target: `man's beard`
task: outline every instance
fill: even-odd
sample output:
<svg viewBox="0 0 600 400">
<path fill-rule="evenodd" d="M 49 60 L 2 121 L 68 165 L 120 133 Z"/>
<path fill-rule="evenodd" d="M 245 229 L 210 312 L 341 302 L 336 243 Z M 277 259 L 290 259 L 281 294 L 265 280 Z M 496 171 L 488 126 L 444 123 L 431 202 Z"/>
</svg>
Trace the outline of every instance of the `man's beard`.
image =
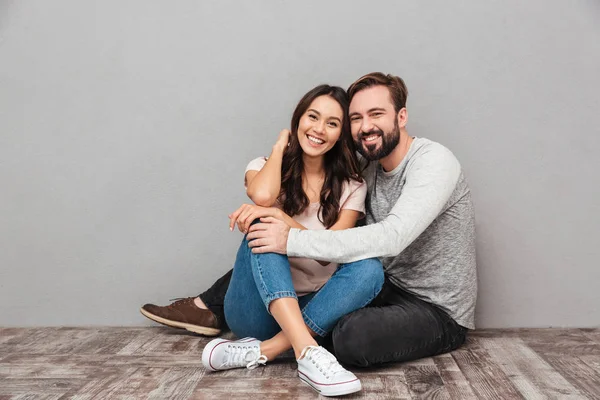
<svg viewBox="0 0 600 400">
<path fill-rule="evenodd" d="M 389 133 L 385 133 L 381 130 L 373 130 L 369 132 L 360 133 L 354 142 L 357 150 L 367 161 L 377 161 L 389 155 L 396 147 L 399 143 L 400 139 L 400 131 L 397 120 L 396 118 L 393 130 Z M 368 136 L 373 134 L 378 134 L 381 138 L 381 144 L 378 148 L 376 144 L 369 144 L 363 141 L 363 137 Z"/>
</svg>

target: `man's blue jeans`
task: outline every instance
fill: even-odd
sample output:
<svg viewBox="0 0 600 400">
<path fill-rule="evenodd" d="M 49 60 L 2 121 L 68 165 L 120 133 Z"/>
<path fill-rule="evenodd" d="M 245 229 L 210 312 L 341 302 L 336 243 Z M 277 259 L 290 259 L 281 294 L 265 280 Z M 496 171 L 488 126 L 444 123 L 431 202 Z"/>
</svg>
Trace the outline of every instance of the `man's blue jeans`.
<svg viewBox="0 0 600 400">
<path fill-rule="evenodd" d="M 328 282 L 318 291 L 298 298 L 294 289 L 287 256 L 274 253 L 253 254 L 248 246 L 248 241 L 244 238 L 238 251 L 230 284 L 225 297 L 224 310 L 227 324 L 238 337 L 252 337 L 262 340 L 273 338 L 281 329 L 269 311 L 269 305 L 275 299 L 289 297 L 298 299 L 304 320 L 308 327 L 318 335 L 323 336 L 330 332 L 341 317 L 363 307 L 372 301 L 381 290 L 384 280 L 383 267 L 379 260 L 375 258 L 340 265 Z"/>
</svg>

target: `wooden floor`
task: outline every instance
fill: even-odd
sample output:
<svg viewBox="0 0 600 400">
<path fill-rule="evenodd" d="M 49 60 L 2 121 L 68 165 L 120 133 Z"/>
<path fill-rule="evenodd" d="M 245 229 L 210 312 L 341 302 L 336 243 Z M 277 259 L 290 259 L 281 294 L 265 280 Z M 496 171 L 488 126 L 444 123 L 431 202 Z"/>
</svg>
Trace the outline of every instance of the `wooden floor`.
<svg viewBox="0 0 600 400">
<path fill-rule="evenodd" d="M 255 370 L 240 369 L 216 373 L 206 372 L 201 364 L 201 351 L 208 339 L 168 328 L 66 328 L 0 328 L 0 400 L 17 399 L 264 399 L 318 398 L 315 392 L 300 383 L 293 358 L 284 357 Z M 525 329 L 521 330 L 483 330 L 472 333 L 464 347 L 452 353 L 408 363 L 392 365 L 372 370 L 355 370 L 364 385 L 361 392 L 344 398 L 389 399 L 411 399 L 415 398 L 460 399 L 486 398 L 493 399 L 600 399 L 600 329 Z"/>
</svg>

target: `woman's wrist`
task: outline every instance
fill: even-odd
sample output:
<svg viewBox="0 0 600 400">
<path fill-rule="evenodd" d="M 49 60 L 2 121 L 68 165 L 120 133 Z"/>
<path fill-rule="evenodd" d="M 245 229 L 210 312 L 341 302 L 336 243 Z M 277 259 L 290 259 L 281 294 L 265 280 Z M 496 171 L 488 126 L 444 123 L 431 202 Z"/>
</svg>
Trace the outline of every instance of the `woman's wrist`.
<svg viewBox="0 0 600 400">
<path fill-rule="evenodd" d="M 272 149 L 271 157 L 283 157 L 284 151 L 285 151 L 285 147 L 278 144 L 275 144 Z"/>
</svg>

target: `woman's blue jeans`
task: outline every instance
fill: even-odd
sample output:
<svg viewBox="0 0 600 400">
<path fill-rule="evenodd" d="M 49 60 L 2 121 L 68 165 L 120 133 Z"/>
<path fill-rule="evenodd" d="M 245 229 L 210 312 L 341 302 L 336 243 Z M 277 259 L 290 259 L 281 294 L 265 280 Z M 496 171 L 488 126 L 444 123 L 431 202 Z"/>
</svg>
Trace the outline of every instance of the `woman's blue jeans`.
<svg viewBox="0 0 600 400">
<path fill-rule="evenodd" d="M 248 245 L 248 241 L 244 238 L 238 251 L 230 284 L 225 297 L 224 308 L 226 322 L 237 337 L 252 337 L 262 340 L 270 339 L 282 330 L 269 311 L 269 304 L 276 299 L 286 297 L 298 299 L 303 318 L 307 326 L 319 336 L 324 336 L 331 331 L 338 320 L 345 315 L 363 307 L 372 301 L 381 290 L 384 280 L 383 266 L 378 259 L 374 258 L 340 265 L 334 274 L 319 291 L 298 298 L 294 288 L 290 271 L 290 266 L 287 256 L 274 253 L 253 254 Z"/>
</svg>

